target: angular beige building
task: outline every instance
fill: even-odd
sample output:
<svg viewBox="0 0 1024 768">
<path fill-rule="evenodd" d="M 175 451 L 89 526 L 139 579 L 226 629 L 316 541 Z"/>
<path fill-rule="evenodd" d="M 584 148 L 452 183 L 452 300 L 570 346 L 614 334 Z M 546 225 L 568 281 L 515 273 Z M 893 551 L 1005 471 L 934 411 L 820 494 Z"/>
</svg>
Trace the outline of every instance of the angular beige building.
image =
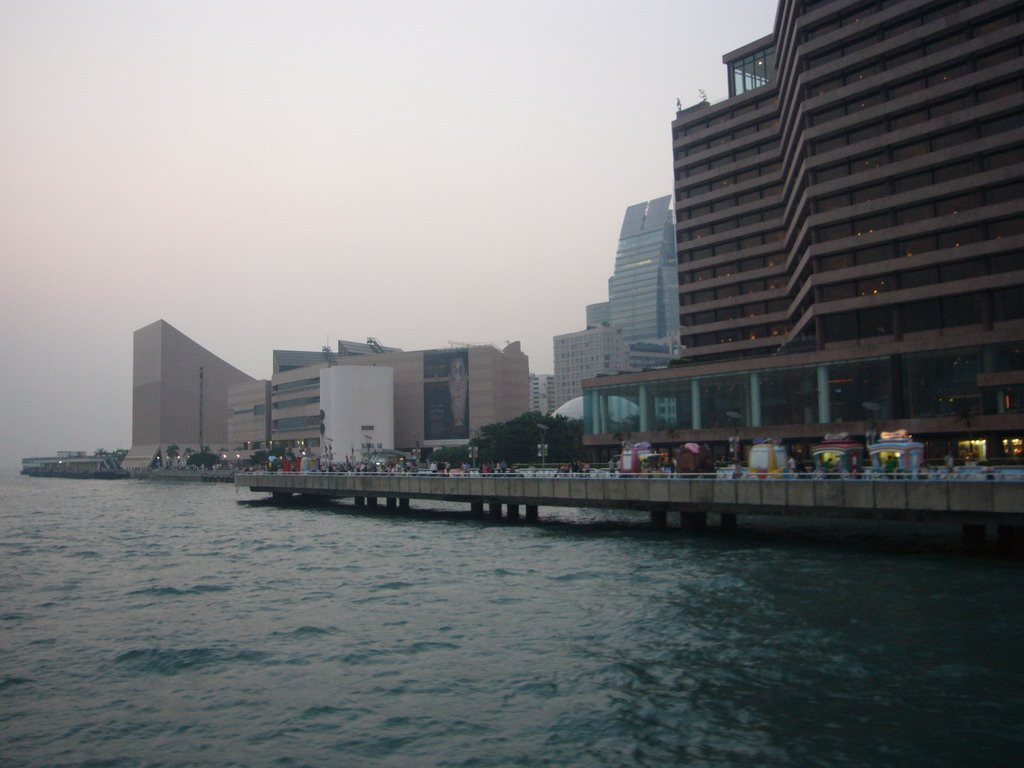
<svg viewBox="0 0 1024 768">
<path fill-rule="evenodd" d="M 204 444 L 213 448 L 228 447 L 228 388 L 235 384 L 254 383 L 254 379 L 202 347 L 164 321 L 159 320 L 134 332 L 132 447 L 122 466 L 129 468 L 149 467 L 154 460 L 165 455 L 167 446 L 176 444 L 182 453 L 188 448 L 199 450 Z"/>
</svg>

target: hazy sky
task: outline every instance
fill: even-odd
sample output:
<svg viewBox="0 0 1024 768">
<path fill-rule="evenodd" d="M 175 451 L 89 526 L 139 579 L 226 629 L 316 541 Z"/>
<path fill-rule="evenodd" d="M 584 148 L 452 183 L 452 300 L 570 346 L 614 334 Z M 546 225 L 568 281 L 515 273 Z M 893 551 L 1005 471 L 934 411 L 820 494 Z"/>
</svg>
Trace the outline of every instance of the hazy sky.
<svg viewBox="0 0 1024 768">
<path fill-rule="evenodd" d="M 711 4 L 680 0 L 460 0 L 436 2 L 186 1 L 1 0 L 0 5 L 0 365 L 0 466 L 12 466 L 23 456 L 131 445 L 132 332 L 160 318 L 251 376 L 269 377 L 272 348 L 307 349 L 375 336 L 386 345 L 412 350 L 462 343 L 521 341 L 534 372 L 552 373 L 552 336 L 584 328 L 586 304 L 606 300 L 619 227 L 627 205 L 672 193 L 670 126 L 677 98 L 689 107 L 703 88 L 714 102 L 728 93 L 722 54 L 771 32 L 776 5 L 770 0 L 724 0 Z"/>
</svg>

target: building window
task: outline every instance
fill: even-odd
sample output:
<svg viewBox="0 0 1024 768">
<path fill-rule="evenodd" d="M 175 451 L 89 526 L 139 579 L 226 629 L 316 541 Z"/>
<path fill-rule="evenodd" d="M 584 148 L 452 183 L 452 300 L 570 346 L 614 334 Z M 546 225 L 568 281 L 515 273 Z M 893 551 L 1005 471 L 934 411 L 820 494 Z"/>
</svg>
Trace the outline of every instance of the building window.
<svg viewBox="0 0 1024 768">
<path fill-rule="evenodd" d="M 774 76 L 775 47 L 771 45 L 764 49 L 729 63 L 732 76 L 730 80 L 730 96 L 737 96 L 768 84 Z"/>
<path fill-rule="evenodd" d="M 889 306 L 862 310 L 857 313 L 858 334 L 860 338 L 867 338 L 892 334 L 892 311 Z"/>
<path fill-rule="evenodd" d="M 903 333 L 911 333 L 925 331 L 934 331 L 941 328 L 941 310 L 939 300 L 935 299 L 908 303 L 901 307 L 901 325 Z"/>
<path fill-rule="evenodd" d="M 961 296 L 945 297 L 941 299 L 942 311 L 942 323 L 945 328 L 982 323 L 982 298 L 980 294 L 971 294 Z"/>
<path fill-rule="evenodd" d="M 857 322 L 856 313 L 850 312 L 831 315 L 824 318 L 825 334 L 825 342 L 838 342 L 851 341 L 857 339 Z"/>
</svg>

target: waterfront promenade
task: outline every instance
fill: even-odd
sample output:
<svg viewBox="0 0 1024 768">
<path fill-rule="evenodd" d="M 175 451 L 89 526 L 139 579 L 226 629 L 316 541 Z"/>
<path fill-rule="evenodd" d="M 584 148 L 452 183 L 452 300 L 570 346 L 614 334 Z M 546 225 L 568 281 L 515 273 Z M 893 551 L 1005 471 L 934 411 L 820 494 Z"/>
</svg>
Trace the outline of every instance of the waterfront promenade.
<svg viewBox="0 0 1024 768">
<path fill-rule="evenodd" d="M 1003 544 L 1019 549 L 1024 539 L 1024 482 L 1007 479 L 990 480 L 983 474 L 958 476 L 953 479 L 796 478 L 788 479 L 727 478 L 711 476 L 645 476 L 548 474 L 476 475 L 317 473 L 238 473 L 234 483 L 255 493 L 268 493 L 283 501 L 297 495 L 315 498 L 351 498 L 357 507 L 407 509 L 411 498 L 468 504 L 470 513 L 519 520 L 521 510 L 527 522 L 537 520 L 541 507 L 576 507 L 636 510 L 649 513 L 653 527 L 666 527 L 670 513 L 677 513 L 681 527 L 699 529 L 707 525 L 707 515 L 714 515 L 723 529 L 736 528 L 738 515 L 759 515 L 954 524 L 962 526 L 965 544 L 983 543 L 991 527 Z"/>
</svg>

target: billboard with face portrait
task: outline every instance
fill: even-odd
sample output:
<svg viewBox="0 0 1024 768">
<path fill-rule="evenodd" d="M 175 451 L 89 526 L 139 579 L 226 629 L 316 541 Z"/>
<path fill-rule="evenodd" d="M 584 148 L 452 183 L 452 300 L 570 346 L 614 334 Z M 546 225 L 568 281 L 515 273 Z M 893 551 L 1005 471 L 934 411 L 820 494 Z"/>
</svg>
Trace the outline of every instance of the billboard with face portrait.
<svg viewBox="0 0 1024 768">
<path fill-rule="evenodd" d="M 469 438 L 468 365 L 468 348 L 448 350 L 435 350 L 424 352 L 424 429 L 426 441 L 455 440 L 465 440 Z"/>
</svg>

